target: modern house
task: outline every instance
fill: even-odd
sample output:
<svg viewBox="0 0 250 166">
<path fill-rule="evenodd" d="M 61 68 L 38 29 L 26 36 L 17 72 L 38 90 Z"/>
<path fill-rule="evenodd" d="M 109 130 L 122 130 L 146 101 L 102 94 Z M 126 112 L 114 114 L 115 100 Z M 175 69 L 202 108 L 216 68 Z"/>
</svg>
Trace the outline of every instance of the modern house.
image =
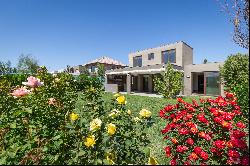
<svg viewBox="0 0 250 166">
<path fill-rule="evenodd" d="M 223 89 L 221 84 L 219 82 L 219 66 L 223 63 L 212 63 L 196 65 L 193 64 L 193 48 L 184 42 L 180 41 L 172 44 L 164 45 L 157 47 L 131 53 L 128 55 L 129 61 L 129 67 L 121 69 L 112 69 L 106 71 L 105 82 L 105 90 L 111 92 L 126 91 L 127 93 L 136 92 L 141 92 L 154 93 L 154 86 L 153 79 L 158 75 L 165 70 L 165 66 L 169 61 L 173 65 L 174 69 L 179 71 L 184 72 L 184 90 L 179 94 L 189 95 L 194 94 L 215 95 L 219 95 L 223 93 Z"/>
<path fill-rule="evenodd" d="M 86 70 L 91 74 L 89 75 L 95 75 L 97 72 L 98 68 L 98 64 L 103 64 L 106 72 L 106 70 L 107 70 L 123 68 L 127 66 L 118 61 L 108 57 L 104 56 L 99 58 L 82 65 L 80 65 L 74 66 L 70 69 L 71 73 L 83 73 L 85 69 Z"/>
</svg>

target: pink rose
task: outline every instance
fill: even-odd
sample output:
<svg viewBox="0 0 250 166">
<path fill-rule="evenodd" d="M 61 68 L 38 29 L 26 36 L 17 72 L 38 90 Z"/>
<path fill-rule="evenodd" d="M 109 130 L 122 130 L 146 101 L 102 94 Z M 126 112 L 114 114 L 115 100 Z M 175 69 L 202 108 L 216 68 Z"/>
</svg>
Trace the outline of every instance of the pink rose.
<svg viewBox="0 0 250 166">
<path fill-rule="evenodd" d="M 25 85 L 29 86 L 33 88 L 35 88 L 39 86 L 44 85 L 42 84 L 44 83 L 39 81 L 41 80 L 35 77 L 31 76 L 27 78 L 28 82 L 22 82 L 23 85 Z"/>
<path fill-rule="evenodd" d="M 24 87 L 20 87 L 22 88 L 19 88 L 13 91 L 11 94 L 12 95 L 15 97 L 21 97 L 26 95 L 30 93 L 30 90 L 28 90 Z"/>
</svg>

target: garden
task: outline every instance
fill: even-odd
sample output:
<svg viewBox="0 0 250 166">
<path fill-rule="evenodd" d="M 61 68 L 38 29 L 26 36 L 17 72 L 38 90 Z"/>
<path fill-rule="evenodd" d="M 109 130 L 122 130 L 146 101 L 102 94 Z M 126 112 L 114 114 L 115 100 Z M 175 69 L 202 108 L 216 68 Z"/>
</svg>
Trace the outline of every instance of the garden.
<svg viewBox="0 0 250 166">
<path fill-rule="evenodd" d="M 234 63 L 235 61 L 246 62 L 245 56 L 236 55 L 229 57 L 221 71 L 227 81 L 225 96 L 205 97 L 194 96 L 186 97 L 172 97 L 175 93 L 171 87 L 171 93 L 167 93 L 167 98 L 160 98 L 126 95 L 118 93 L 105 93 L 103 85 L 103 80 L 98 77 L 92 77 L 82 74 L 76 77 L 68 73 L 49 74 L 45 66 L 39 67 L 35 73 L 0 75 L 0 164 L 12 165 L 55 164 L 63 164 L 67 165 L 78 164 L 111 165 L 116 164 L 132 165 L 144 164 L 155 165 L 159 164 L 180 165 L 249 165 L 249 143 L 248 139 L 249 127 L 248 113 L 249 107 L 247 106 L 248 100 L 246 86 L 237 86 L 239 82 L 243 85 L 248 85 L 247 79 L 242 75 L 248 76 L 245 64 Z M 229 77 L 231 72 L 241 71 L 240 77 Z M 156 82 L 159 86 L 163 80 L 169 79 L 167 74 Z M 236 68 L 231 68 L 230 62 L 236 64 Z M 235 86 L 229 85 L 230 82 Z M 175 81 L 179 79 L 170 79 Z"/>
</svg>

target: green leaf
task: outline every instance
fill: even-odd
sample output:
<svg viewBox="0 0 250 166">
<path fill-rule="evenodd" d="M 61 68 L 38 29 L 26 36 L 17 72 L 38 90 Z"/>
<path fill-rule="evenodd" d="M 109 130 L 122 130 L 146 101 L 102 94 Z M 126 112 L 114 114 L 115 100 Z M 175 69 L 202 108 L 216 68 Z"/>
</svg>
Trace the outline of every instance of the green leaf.
<svg viewBox="0 0 250 166">
<path fill-rule="evenodd" d="M 11 125 L 10 123 L 10 128 L 16 128 L 16 123 L 12 123 Z"/>
<path fill-rule="evenodd" d="M 53 136 L 53 140 L 56 140 L 60 138 L 61 136 L 62 135 L 58 135 L 54 137 Z"/>
</svg>

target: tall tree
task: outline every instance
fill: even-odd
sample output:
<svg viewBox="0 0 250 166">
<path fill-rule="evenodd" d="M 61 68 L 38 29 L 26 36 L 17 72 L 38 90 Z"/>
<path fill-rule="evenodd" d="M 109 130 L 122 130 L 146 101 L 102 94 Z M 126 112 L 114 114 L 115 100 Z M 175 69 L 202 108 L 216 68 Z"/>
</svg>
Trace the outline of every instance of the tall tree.
<svg viewBox="0 0 250 166">
<path fill-rule="evenodd" d="M 163 97 L 167 98 L 171 98 L 177 96 L 183 88 L 183 73 L 179 71 L 174 69 L 172 65 L 169 62 L 166 67 L 164 72 L 159 76 L 155 78 L 154 79 L 154 88 L 158 93 L 163 95 Z"/>
<path fill-rule="evenodd" d="M 2 74 L 11 73 L 12 71 L 11 63 L 9 60 L 6 62 L 1 62 L 0 60 L 0 73 Z"/>
<path fill-rule="evenodd" d="M 17 67 L 18 71 L 24 73 L 32 73 L 32 74 L 37 72 L 38 67 L 39 68 L 38 62 L 39 61 L 34 58 L 30 56 L 32 55 L 22 55 L 24 54 L 20 55 L 18 60 Z"/>
<path fill-rule="evenodd" d="M 203 64 L 207 64 L 208 60 L 206 58 L 203 60 Z"/>
<path fill-rule="evenodd" d="M 234 32 L 233 39 L 235 43 L 244 48 L 249 49 L 249 0 L 218 0 L 223 10 L 224 11 L 228 14 L 230 22 L 234 25 Z"/>
</svg>

